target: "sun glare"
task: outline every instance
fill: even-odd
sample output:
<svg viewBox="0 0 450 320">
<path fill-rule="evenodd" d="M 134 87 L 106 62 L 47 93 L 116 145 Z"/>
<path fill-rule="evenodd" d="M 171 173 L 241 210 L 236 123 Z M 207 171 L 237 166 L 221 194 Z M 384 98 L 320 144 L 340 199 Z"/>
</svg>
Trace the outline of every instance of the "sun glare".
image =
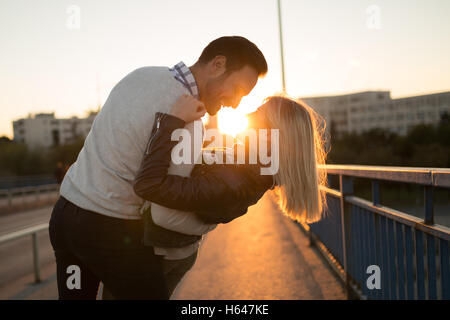
<svg viewBox="0 0 450 320">
<path fill-rule="evenodd" d="M 231 135 L 235 137 L 239 132 L 243 131 L 247 128 L 248 122 L 247 118 L 242 110 L 230 108 L 222 108 L 218 113 L 218 129 L 222 132 L 220 133 Z"/>
<path fill-rule="evenodd" d="M 247 129 L 248 124 L 248 120 L 246 114 L 250 113 L 256 110 L 261 104 L 262 99 L 261 94 L 259 95 L 253 93 L 249 95 L 242 98 L 240 105 L 235 109 L 229 107 L 225 107 L 220 110 L 217 114 L 217 125 L 219 130 L 224 134 L 228 134 L 234 137 L 241 132 Z"/>
</svg>

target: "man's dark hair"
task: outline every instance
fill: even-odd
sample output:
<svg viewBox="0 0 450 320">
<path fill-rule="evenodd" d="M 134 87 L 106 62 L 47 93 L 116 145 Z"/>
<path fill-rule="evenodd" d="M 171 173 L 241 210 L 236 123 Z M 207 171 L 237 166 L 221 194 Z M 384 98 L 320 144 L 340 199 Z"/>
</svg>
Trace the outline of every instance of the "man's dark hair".
<svg viewBox="0 0 450 320">
<path fill-rule="evenodd" d="M 243 37 L 239 36 L 224 36 L 209 43 L 202 53 L 198 60 L 201 63 L 207 63 L 217 56 L 222 55 L 226 57 L 226 67 L 227 73 L 230 73 L 239 70 L 247 65 L 251 67 L 257 71 L 259 76 L 262 76 L 266 74 L 268 69 L 265 57 L 255 44 Z"/>
</svg>

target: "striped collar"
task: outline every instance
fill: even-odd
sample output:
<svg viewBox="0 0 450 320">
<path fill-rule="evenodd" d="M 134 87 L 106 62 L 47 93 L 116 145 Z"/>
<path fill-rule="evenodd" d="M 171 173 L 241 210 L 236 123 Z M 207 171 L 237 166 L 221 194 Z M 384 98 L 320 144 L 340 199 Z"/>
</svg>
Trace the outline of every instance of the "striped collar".
<svg viewBox="0 0 450 320">
<path fill-rule="evenodd" d="M 194 77 L 192 73 L 189 68 L 185 65 L 185 63 L 181 61 L 171 68 L 169 69 L 173 74 L 176 80 L 177 80 L 182 83 L 185 88 L 196 98 L 198 99 L 199 98 L 198 93 L 198 87 Z"/>
</svg>

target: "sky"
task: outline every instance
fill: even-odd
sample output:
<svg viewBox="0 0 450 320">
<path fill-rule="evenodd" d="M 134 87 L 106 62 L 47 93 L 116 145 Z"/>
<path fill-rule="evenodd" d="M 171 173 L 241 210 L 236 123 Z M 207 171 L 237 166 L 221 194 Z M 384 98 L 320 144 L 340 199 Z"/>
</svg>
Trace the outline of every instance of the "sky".
<svg viewBox="0 0 450 320">
<path fill-rule="evenodd" d="M 85 116 L 89 110 L 96 109 L 99 99 L 102 104 L 115 84 L 128 73 L 142 66 L 171 66 L 180 61 L 192 66 L 208 42 L 225 35 L 240 35 L 246 37 L 259 47 L 268 61 L 269 71 L 266 77 L 260 80 L 251 94 L 243 99 L 240 108 L 246 112 L 254 110 L 265 97 L 281 91 L 281 71 L 277 6 L 277 0 L 198 0 L 186 1 L 164 0 L 69 1 L 61 0 L 0 0 L 0 136 L 5 135 L 12 138 L 12 121 L 38 112 L 55 112 L 56 117 Z M 450 90 L 450 0 L 398 0 L 380 1 L 352 0 L 281 0 L 286 82 L 287 93 L 293 97 L 338 94 L 368 90 L 390 90 L 393 98 Z"/>
</svg>

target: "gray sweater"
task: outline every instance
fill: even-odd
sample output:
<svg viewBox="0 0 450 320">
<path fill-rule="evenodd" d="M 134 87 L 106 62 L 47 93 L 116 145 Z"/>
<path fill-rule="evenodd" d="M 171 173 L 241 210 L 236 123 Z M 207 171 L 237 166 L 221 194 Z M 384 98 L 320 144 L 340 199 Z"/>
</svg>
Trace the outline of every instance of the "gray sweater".
<svg viewBox="0 0 450 320">
<path fill-rule="evenodd" d="M 167 67 L 144 67 L 131 72 L 114 87 L 103 107 L 96 118 L 75 163 L 69 169 L 61 185 L 60 194 L 67 199 L 81 208 L 112 217 L 124 219 L 142 219 L 140 210 L 145 202 L 133 192 L 133 181 L 139 168 L 148 144 L 156 112 L 168 113 L 178 96 L 190 93 L 182 84 L 175 79 Z M 203 234 L 215 228 L 216 225 L 203 224 L 193 213 L 179 211 L 152 204 L 152 213 L 155 223 L 167 229 L 189 234 Z M 196 251 L 200 243 L 199 242 L 182 248 L 155 248 L 155 253 L 172 260 L 185 258 Z M 194 165 L 194 160 L 189 164 L 170 165 L 169 173 L 189 177 Z M 194 136 L 194 123 L 188 123 L 185 128 Z M 192 154 L 192 159 L 201 155 Z"/>
<path fill-rule="evenodd" d="M 69 169 L 61 185 L 61 195 L 81 208 L 93 211 L 111 217 L 126 219 L 142 219 L 139 210 L 143 203 L 143 199 L 139 198 L 134 192 L 132 184 L 139 168 L 149 139 L 156 112 L 168 112 L 175 101 L 180 95 L 190 93 L 172 75 L 167 67 L 144 67 L 131 72 L 114 87 L 103 107 L 96 118 L 75 163 Z M 181 164 L 178 169 L 185 174 L 189 175 L 194 165 L 187 165 Z"/>
</svg>

